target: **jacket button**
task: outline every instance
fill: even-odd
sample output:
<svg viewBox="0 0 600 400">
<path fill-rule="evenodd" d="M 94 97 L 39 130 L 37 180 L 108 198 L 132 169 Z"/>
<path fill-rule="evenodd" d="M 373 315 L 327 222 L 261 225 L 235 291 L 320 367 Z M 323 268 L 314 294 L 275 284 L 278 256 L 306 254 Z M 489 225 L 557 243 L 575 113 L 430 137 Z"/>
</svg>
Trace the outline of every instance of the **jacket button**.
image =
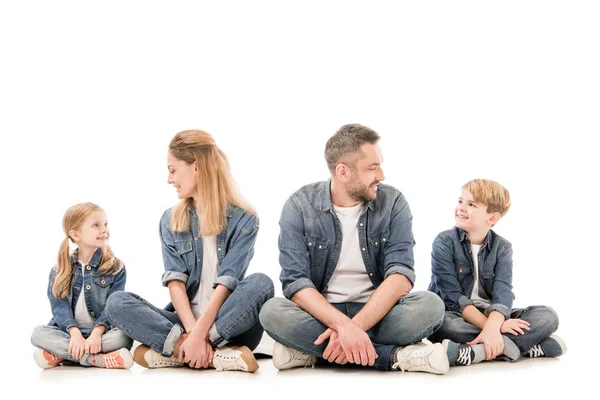
<svg viewBox="0 0 600 400">
<path fill-rule="evenodd" d="M 361 228 L 363 226 L 365 225 L 362 223 L 360 223 Z"/>
<path fill-rule="evenodd" d="M 221 248 L 218 248 L 218 251 L 221 251 Z"/>
<path fill-rule="evenodd" d="M 458 270 L 460 271 L 459 272 L 463 273 L 462 272 L 462 268 Z"/>
<path fill-rule="evenodd" d="M 321 249 L 322 249 L 322 245 L 319 245 L 318 248 Z"/>
<path fill-rule="evenodd" d="M 369 276 L 373 276 L 373 273 L 369 273 Z"/>
<path fill-rule="evenodd" d="M 366 251 L 366 248 L 363 247 L 362 250 L 363 252 Z"/>
<path fill-rule="evenodd" d="M 95 316 L 95 313 L 93 311 L 89 314 L 93 317 Z"/>
<path fill-rule="evenodd" d="M 91 288 L 92 287 L 88 284 L 87 286 L 86 284 L 86 290 L 90 290 Z"/>
<path fill-rule="evenodd" d="M 312 246 L 312 242 L 309 242 L 308 245 L 311 246 Z"/>
<path fill-rule="evenodd" d="M 378 242 L 375 242 L 375 245 L 378 245 Z"/>
<path fill-rule="evenodd" d="M 89 265 L 87 265 L 86 270 L 89 270 L 87 271 L 91 270 L 91 266 Z"/>
<path fill-rule="evenodd" d="M 101 284 L 105 284 L 106 283 L 104 279 L 102 279 L 101 282 Z"/>
<path fill-rule="evenodd" d="M 385 242 L 386 240 L 386 238 L 383 238 L 382 241 Z"/>
</svg>

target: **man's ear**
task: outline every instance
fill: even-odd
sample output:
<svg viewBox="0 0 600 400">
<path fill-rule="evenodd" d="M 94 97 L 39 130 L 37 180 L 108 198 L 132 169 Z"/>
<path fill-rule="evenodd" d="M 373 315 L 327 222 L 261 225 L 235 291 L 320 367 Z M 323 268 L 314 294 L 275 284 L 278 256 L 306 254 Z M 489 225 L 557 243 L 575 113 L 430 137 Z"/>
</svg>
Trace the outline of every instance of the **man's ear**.
<svg viewBox="0 0 600 400">
<path fill-rule="evenodd" d="M 335 172 L 338 179 L 343 182 L 349 182 L 351 179 L 351 172 L 350 168 L 346 164 L 340 163 L 336 166 Z"/>
</svg>

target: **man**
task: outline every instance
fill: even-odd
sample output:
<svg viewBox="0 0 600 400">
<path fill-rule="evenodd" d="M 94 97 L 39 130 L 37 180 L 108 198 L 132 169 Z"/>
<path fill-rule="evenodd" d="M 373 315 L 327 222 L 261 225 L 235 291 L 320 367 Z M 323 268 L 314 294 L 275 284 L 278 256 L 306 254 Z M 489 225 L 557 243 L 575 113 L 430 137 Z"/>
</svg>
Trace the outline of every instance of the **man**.
<svg viewBox="0 0 600 400">
<path fill-rule="evenodd" d="M 412 216 L 406 200 L 397 189 L 379 183 L 385 179 L 381 166 L 383 159 L 378 143 L 380 136 L 369 128 L 355 123 L 344 126 L 326 142 L 325 157 L 332 176 L 330 180 L 305 186 L 292 195 L 285 204 L 281 215 L 279 243 L 282 285 L 285 298 L 275 298 L 268 301 L 261 310 L 260 320 L 267 333 L 276 341 L 273 352 L 273 363 L 279 370 L 315 364 L 317 357 L 341 365 L 351 363 L 383 370 L 420 371 L 442 374 L 448 371 L 448 360 L 442 344 L 426 344 L 421 341 L 442 325 L 445 307 L 438 297 L 428 292 L 410 293 L 415 279 L 413 253 Z"/>
</svg>

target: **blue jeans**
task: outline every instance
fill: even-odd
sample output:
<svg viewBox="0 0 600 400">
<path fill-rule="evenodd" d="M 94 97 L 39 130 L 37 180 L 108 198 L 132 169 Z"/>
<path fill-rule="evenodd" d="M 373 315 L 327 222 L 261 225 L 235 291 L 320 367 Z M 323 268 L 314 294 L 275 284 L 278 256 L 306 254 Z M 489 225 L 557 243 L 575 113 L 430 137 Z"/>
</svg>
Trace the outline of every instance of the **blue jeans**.
<svg viewBox="0 0 600 400">
<path fill-rule="evenodd" d="M 257 347 L 261 339 L 263 330 L 259 322 L 259 312 L 263 304 L 274 295 L 273 283 L 270 278 L 263 274 L 257 273 L 248 276 L 240 282 L 219 310 L 216 319 L 209 332 L 209 338 L 214 345 L 221 347 L 230 342 L 240 345 L 244 345 L 253 350 Z M 185 332 L 183 325 L 176 313 L 157 308 L 139 296 L 126 292 L 116 292 L 108 300 L 105 310 L 113 325 L 118 327 L 135 340 L 149 346 L 156 351 L 166 356 L 172 356 L 174 346 L 181 334 Z"/>
<path fill-rule="evenodd" d="M 68 354 L 69 343 L 71 338 L 69 334 L 61 330 L 56 326 L 42 325 L 35 328 L 31 337 L 31 343 L 36 347 L 41 348 L 61 358 L 86 366 L 90 365 L 87 361 L 88 353 L 85 353 L 80 360 L 76 360 Z M 122 331 L 116 328 L 113 328 L 102 335 L 101 353 L 108 353 L 123 348 L 131 349 L 133 341 Z M 87 338 L 91 332 L 87 330 L 82 330 L 83 336 Z"/>
<path fill-rule="evenodd" d="M 535 345 L 547 338 L 558 329 L 559 321 L 556 313 L 552 308 L 545 306 L 530 306 L 530 307 L 510 310 L 510 319 L 521 319 L 530 323 L 530 331 L 524 330 L 524 335 L 503 334 L 503 336 L 513 342 L 519 349 L 521 356 L 525 354 Z M 474 340 L 479 334 L 481 330 L 463 319 L 462 315 L 458 312 L 450 311 L 446 311 L 443 322 L 442 327 L 431 336 L 430 340 L 434 342 L 440 342 L 445 339 L 449 339 L 454 342 L 459 343 L 465 343 Z M 449 359 L 455 359 L 452 354 L 449 354 Z"/>
<path fill-rule="evenodd" d="M 441 326 L 444 315 L 444 304 L 438 296 L 429 292 L 415 292 L 407 295 L 398 302 L 381 321 L 367 331 L 378 356 L 372 368 L 380 370 L 391 370 L 391 366 L 395 361 L 393 357 L 397 347 L 402 347 L 417 342 L 430 335 Z M 266 303 L 260 313 L 260 320 L 267 333 L 275 340 L 287 346 L 308 354 L 321 358 L 330 340 L 318 345 L 313 344 L 317 337 L 327 329 L 325 325 L 303 310 L 295 302 L 282 298 L 274 298 Z M 332 303 L 334 307 L 352 319 L 363 307 L 365 303 Z"/>
</svg>

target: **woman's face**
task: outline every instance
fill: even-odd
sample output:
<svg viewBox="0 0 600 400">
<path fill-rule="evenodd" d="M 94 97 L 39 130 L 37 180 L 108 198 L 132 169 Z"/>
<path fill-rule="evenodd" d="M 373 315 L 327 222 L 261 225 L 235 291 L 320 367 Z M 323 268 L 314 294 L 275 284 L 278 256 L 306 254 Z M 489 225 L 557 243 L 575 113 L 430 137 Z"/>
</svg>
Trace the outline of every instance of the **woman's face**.
<svg viewBox="0 0 600 400">
<path fill-rule="evenodd" d="M 169 150 L 168 155 L 167 162 L 169 174 L 168 175 L 168 183 L 173 185 L 176 188 L 179 199 L 193 198 L 197 196 L 197 192 L 196 169 L 197 167 L 195 162 L 190 164 L 177 158 Z"/>
</svg>

